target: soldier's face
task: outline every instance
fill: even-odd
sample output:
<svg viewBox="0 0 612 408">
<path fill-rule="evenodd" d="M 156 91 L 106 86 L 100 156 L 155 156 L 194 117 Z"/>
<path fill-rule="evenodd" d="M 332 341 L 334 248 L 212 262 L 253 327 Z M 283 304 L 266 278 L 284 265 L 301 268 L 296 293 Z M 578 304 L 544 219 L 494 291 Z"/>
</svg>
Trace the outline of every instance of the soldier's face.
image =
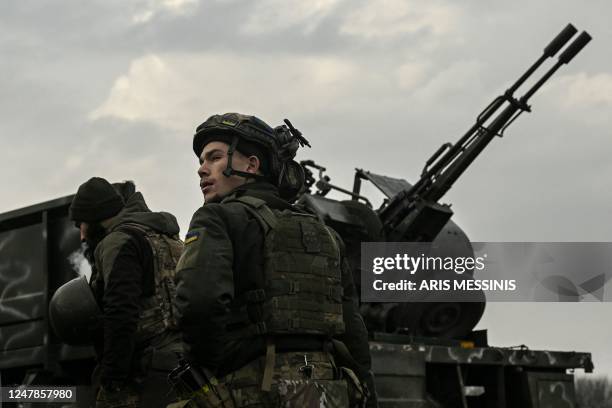
<svg viewBox="0 0 612 408">
<path fill-rule="evenodd" d="M 99 222 L 91 223 L 81 222 L 79 226 L 81 242 L 85 243 L 84 256 L 92 266 L 94 263 L 94 251 L 97 245 L 99 244 L 106 234 L 106 230 Z"/>
<path fill-rule="evenodd" d="M 223 142 L 217 141 L 212 141 L 205 146 L 200 156 L 200 166 L 198 170 L 198 174 L 200 178 L 200 187 L 206 203 L 221 201 L 223 197 L 237 187 L 245 183 L 247 179 L 243 177 L 234 175 L 227 177 L 223 173 L 227 166 L 229 145 Z M 239 152 L 235 150 L 232 160 L 232 168 L 236 170 L 252 173 L 256 172 L 258 168 L 253 168 L 251 159 L 245 156 Z"/>
<path fill-rule="evenodd" d="M 89 224 L 85 222 L 81 222 L 79 225 L 80 234 L 80 238 L 81 242 L 85 242 L 88 236 Z"/>
</svg>

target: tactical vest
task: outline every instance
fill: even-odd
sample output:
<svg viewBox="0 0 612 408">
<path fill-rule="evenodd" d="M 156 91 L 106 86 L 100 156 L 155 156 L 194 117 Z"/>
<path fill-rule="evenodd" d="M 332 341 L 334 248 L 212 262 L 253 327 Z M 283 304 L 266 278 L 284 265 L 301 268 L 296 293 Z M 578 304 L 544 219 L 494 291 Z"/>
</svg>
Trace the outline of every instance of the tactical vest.
<svg viewBox="0 0 612 408">
<path fill-rule="evenodd" d="M 248 320 L 247 329 L 240 329 L 241 335 L 264 335 L 307 334 L 327 336 L 335 336 L 344 332 L 342 305 L 341 263 L 339 245 L 332 231 L 314 216 L 289 210 L 276 210 L 269 208 L 263 200 L 248 196 L 238 197 L 228 197 L 223 203 L 236 202 L 243 204 L 247 210 L 259 223 L 264 233 L 264 287 L 249 291 L 237 297 L 247 308 L 236 314 L 237 319 L 233 322 Z"/>
<path fill-rule="evenodd" d="M 151 339 L 167 330 L 178 330 L 176 318 L 172 305 L 176 296 L 175 273 L 175 268 L 185 245 L 177 236 L 171 237 L 160 233 L 143 225 L 132 223 L 120 224 L 118 230 L 127 233 L 131 230 L 137 230 L 145 237 L 152 251 L 155 287 L 153 296 L 143 298 L 136 331 L 137 341 L 143 342 Z"/>
</svg>

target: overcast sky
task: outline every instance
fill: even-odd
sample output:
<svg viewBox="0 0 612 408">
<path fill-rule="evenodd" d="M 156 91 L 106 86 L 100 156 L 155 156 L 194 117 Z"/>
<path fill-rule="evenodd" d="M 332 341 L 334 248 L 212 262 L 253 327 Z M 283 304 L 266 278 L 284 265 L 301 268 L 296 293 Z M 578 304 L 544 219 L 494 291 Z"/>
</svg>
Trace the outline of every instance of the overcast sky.
<svg viewBox="0 0 612 408">
<path fill-rule="evenodd" d="M 517 79 L 568 21 L 592 34 L 594 40 L 532 99 L 533 113 L 523 115 L 502 139 L 496 138 L 442 201 L 454 204 L 455 219 L 473 241 L 612 241 L 612 160 L 612 57 L 610 51 L 612 4 L 608 1 L 538 1 L 290 0 L 163 0 L 45 1 L 0 1 L 0 178 L 0 213 L 73 193 L 79 184 L 95 174 L 113 181 L 133 179 L 153 209 L 174 212 L 184 233 L 192 213 L 202 202 L 196 174 L 197 160 L 190 147 L 194 128 L 211 114 L 233 111 L 255 114 L 275 126 L 287 116 L 311 142 L 314 148 L 300 153 L 299 159 L 311 158 L 327 167 L 333 182 L 350 188 L 355 166 L 414 181 L 427 158 L 444 142 L 457 140 L 488 102 Z M 612 375 L 610 304 L 494 304 L 489 306 L 479 327 L 489 329 L 490 343 L 502 346 L 526 344 L 531 347 L 593 352 L 596 371 Z"/>
</svg>

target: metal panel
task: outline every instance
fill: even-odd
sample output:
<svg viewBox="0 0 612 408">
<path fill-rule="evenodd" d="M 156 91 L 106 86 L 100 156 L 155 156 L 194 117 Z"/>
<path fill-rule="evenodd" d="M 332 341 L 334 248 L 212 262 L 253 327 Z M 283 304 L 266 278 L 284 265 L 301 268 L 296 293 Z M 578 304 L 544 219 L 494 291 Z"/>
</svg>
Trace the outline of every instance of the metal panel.
<svg viewBox="0 0 612 408">
<path fill-rule="evenodd" d="M 425 354 L 406 345 L 393 345 L 371 342 L 370 347 L 372 358 L 372 369 L 375 374 L 377 391 L 381 408 L 401 407 L 406 408 L 425 408 L 430 406 L 427 400 L 426 383 Z"/>
<path fill-rule="evenodd" d="M 383 175 L 376 174 L 365 170 L 357 169 L 360 175 L 372 182 L 375 186 L 389 198 L 394 196 L 401 191 L 410 189 L 413 186 L 404 179 L 395 178 Z"/>
<path fill-rule="evenodd" d="M 5 352 L 0 352 L 0 369 L 3 369 L 15 367 L 26 367 L 42 363 L 44 357 L 43 354 L 43 346 L 35 347 L 12 350 Z"/>
<path fill-rule="evenodd" d="M 47 314 L 48 301 L 53 293 L 59 286 L 77 275 L 70 259 L 80 247 L 79 230 L 68 220 L 68 206 L 73 197 L 69 196 L 6 213 L 0 215 L 0 354 L 1 368 L 42 366 L 51 371 L 56 372 L 61 359 L 91 358 L 91 349 L 81 350 L 65 349 L 50 329 Z"/>
<path fill-rule="evenodd" d="M 573 377 L 572 375 L 562 373 L 532 372 L 525 373 L 530 396 L 531 408 L 576 408 L 576 401 Z"/>
<path fill-rule="evenodd" d="M 43 344 L 46 331 L 46 320 L 37 320 L 3 327 L 0 333 L 0 350 L 5 351 L 13 349 L 18 349 L 39 346 Z"/>
<path fill-rule="evenodd" d="M 43 229 L 41 224 L 36 224 L 0 233 L 0 326 L 0 339 L 5 326 L 9 324 L 43 317 L 45 308 L 43 292 L 46 286 L 43 277 L 43 257 L 44 245 Z"/>
</svg>

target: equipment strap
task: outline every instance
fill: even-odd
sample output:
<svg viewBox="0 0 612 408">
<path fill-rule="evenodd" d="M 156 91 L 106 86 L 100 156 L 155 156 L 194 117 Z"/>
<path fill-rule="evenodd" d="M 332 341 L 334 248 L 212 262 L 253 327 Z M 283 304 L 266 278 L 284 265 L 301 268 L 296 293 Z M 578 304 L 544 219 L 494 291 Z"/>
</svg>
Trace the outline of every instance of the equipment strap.
<svg viewBox="0 0 612 408">
<path fill-rule="evenodd" d="M 332 324 L 316 320 L 305 318 L 294 318 L 292 319 L 286 319 L 274 321 L 271 324 L 275 330 L 288 330 L 296 328 L 301 328 L 307 330 L 312 330 L 324 333 L 337 330 L 341 332 L 344 331 L 344 323 L 336 324 Z"/>
<path fill-rule="evenodd" d="M 309 301 L 303 300 L 297 300 L 285 298 L 276 298 L 272 299 L 275 309 L 283 309 L 291 311 L 306 311 L 329 313 L 333 313 L 335 314 L 342 313 L 342 306 L 340 303 L 334 304 L 325 304 L 321 302 L 317 302 L 316 300 Z"/>
<path fill-rule="evenodd" d="M 268 337 L 266 343 L 266 347 L 265 366 L 263 374 L 261 389 L 265 392 L 271 392 L 271 387 L 276 359 L 276 353 L 274 341 L 271 337 Z"/>
<path fill-rule="evenodd" d="M 245 205 L 246 209 L 256 218 L 264 230 L 266 235 L 270 229 L 276 228 L 277 224 L 277 218 L 273 211 L 267 206 L 265 201 L 251 196 L 242 196 L 238 197 L 230 197 L 222 202 L 239 202 Z"/>
<path fill-rule="evenodd" d="M 267 286 L 269 289 L 267 294 L 271 297 L 282 295 L 291 295 L 300 292 L 308 292 L 327 296 L 330 299 L 340 302 L 342 301 L 343 292 L 343 288 L 338 286 L 331 286 L 330 283 L 324 283 L 319 281 L 307 280 L 287 280 L 276 279 L 268 281 Z"/>
</svg>

